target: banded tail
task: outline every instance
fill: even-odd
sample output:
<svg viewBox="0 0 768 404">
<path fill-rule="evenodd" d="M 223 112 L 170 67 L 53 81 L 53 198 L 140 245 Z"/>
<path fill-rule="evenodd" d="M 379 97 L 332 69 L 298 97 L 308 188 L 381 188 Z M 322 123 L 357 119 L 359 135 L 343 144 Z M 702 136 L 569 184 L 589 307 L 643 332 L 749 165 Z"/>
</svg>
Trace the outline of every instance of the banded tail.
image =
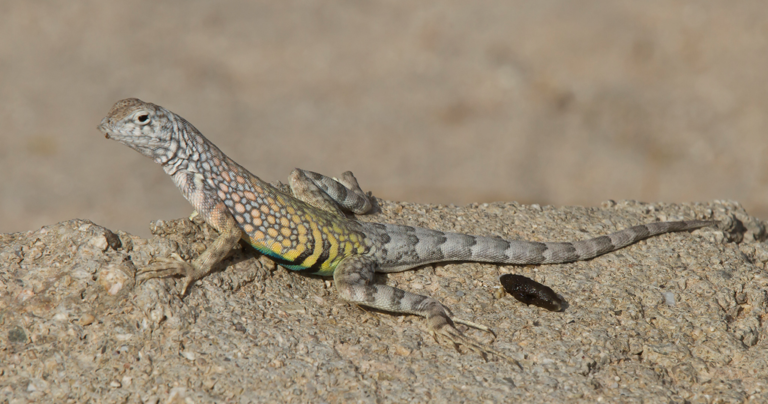
<svg viewBox="0 0 768 404">
<path fill-rule="evenodd" d="M 716 224 L 716 221 L 694 220 L 692 221 L 656 222 L 635 226 L 606 235 L 574 242 L 530 242 L 443 232 L 421 228 L 407 226 L 384 224 L 364 223 L 365 233 L 373 236 L 377 249 L 376 255 L 381 265 L 381 272 L 397 272 L 425 264 L 448 261 L 464 261 L 485 262 L 501 264 L 551 264 L 587 260 L 624 247 L 653 236 L 671 232 L 688 231 Z"/>
</svg>

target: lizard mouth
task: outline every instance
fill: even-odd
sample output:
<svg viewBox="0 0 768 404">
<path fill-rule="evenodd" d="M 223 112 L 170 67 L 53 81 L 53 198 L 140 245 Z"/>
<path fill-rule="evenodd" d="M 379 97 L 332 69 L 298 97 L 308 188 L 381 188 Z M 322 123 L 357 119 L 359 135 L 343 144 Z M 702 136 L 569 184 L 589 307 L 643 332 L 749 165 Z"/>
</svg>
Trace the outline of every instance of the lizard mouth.
<svg viewBox="0 0 768 404">
<path fill-rule="evenodd" d="M 98 130 L 104 133 L 106 139 L 110 139 L 109 131 L 105 129 L 107 128 L 106 127 L 104 121 L 102 121 L 102 123 L 97 126 L 97 130 Z"/>
</svg>

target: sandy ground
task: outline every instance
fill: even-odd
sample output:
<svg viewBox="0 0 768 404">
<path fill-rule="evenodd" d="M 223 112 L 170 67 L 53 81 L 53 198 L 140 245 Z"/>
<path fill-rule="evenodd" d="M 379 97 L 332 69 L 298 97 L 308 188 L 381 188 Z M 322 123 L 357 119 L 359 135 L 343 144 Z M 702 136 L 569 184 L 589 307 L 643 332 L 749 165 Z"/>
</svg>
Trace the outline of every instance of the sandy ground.
<svg viewBox="0 0 768 404">
<path fill-rule="evenodd" d="M 158 103 L 186 117 L 235 160 L 266 180 L 284 179 L 295 166 L 336 176 L 347 169 L 355 172 L 363 187 L 388 200 L 459 204 L 496 201 L 594 206 L 609 198 L 668 202 L 725 199 L 739 200 L 751 214 L 768 218 L 768 176 L 765 164 L 768 92 L 768 9 L 763 1 L 495 1 L 477 2 L 366 2 L 255 1 L 0 2 L 0 232 L 23 231 L 77 217 L 147 236 L 149 220 L 183 217 L 192 211 L 160 168 L 136 153 L 102 137 L 95 127 L 116 100 L 131 96 Z"/>
<path fill-rule="evenodd" d="M 238 249 L 225 259 L 223 267 L 195 284 L 183 300 L 178 295 L 181 282 L 165 279 L 135 284 L 136 269 L 147 266 L 152 257 L 166 257 L 174 252 L 191 259 L 213 242 L 214 231 L 186 220 L 155 222 L 149 240 L 80 220 L 72 220 L 21 233 L 0 235 L 0 403 L 115 403 L 414 403 L 431 402 L 504 403 L 763 403 L 768 401 L 768 307 L 766 265 L 768 258 L 765 223 L 750 217 L 734 203 L 648 204 L 626 201 L 597 208 L 528 206 L 512 203 L 476 204 L 460 207 L 379 202 L 382 212 L 363 219 L 501 237 L 564 241 L 596 236 L 647 221 L 702 218 L 726 219 L 728 226 L 658 236 L 589 261 L 543 266 L 501 266 L 471 263 L 441 264 L 375 278 L 381 282 L 433 297 L 448 305 L 457 317 L 493 327 L 497 337 L 470 329 L 465 332 L 518 361 L 520 366 L 490 356 L 486 362 L 479 355 L 434 341 L 421 318 L 361 309 L 338 298 L 332 281 L 300 275 L 279 267 L 250 248 Z M 515 272 L 549 285 L 568 302 L 562 313 L 523 304 L 500 292 L 498 275 Z"/>
</svg>

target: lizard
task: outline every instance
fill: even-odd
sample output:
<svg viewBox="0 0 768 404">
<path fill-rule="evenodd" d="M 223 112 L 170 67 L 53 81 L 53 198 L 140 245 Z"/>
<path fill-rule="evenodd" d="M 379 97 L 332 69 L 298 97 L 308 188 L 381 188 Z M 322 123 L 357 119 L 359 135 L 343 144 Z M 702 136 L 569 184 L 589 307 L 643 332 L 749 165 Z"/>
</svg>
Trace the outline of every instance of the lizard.
<svg viewBox="0 0 768 404">
<path fill-rule="evenodd" d="M 624 247 L 646 238 L 669 232 L 688 231 L 715 224 L 715 221 L 703 220 L 646 223 L 591 239 L 569 242 L 535 242 L 468 235 L 402 225 L 361 222 L 344 212 L 363 214 L 371 209 L 371 199 L 362 191 L 352 172 L 346 172 L 338 179 L 295 168 L 289 178 L 290 191 L 279 189 L 256 176 L 227 156 L 185 119 L 163 107 L 134 98 L 117 101 L 97 127 L 106 137 L 126 145 L 160 164 L 196 211 L 219 234 L 212 244 L 196 258 L 187 263 L 179 257 L 156 258 L 148 267 L 139 269 L 136 276 L 138 284 L 150 279 L 183 276 L 183 297 L 194 282 L 206 276 L 242 240 L 287 269 L 303 273 L 331 277 L 338 296 L 345 301 L 389 312 L 413 314 L 425 317 L 429 329 L 436 339 L 445 338 L 455 346 L 463 345 L 485 357 L 495 355 L 517 363 L 505 354 L 482 343 L 461 331 L 456 324 L 491 332 L 489 327 L 454 317 L 449 308 L 433 298 L 374 282 L 374 273 L 394 273 L 437 262 L 464 261 L 519 265 L 564 263 L 589 259 Z"/>
</svg>

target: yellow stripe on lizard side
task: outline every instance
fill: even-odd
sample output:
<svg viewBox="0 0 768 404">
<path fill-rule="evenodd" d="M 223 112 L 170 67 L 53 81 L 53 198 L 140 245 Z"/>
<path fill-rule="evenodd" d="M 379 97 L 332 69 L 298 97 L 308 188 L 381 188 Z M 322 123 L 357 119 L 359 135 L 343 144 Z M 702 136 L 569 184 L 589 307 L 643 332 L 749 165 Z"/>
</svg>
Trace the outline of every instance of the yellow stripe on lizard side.
<svg viewBox="0 0 768 404">
<path fill-rule="evenodd" d="M 322 234 L 316 223 L 311 220 L 306 221 L 309 223 L 314 241 L 314 249 L 313 254 L 305 259 L 300 265 L 308 268 L 315 264 L 322 253 L 323 249 Z"/>
<path fill-rule="evenodd" d="M 293 261 L 306 250 L 306 246 L 301 244 L 298 244 L 295 249 L 292 249 L 284 253 L 283 256 L 286 260 Z"/>
<path fill-rule="evenodd" d="M 327 261 L 320 267 L 324 269 L 332 263 L 335 262 L 339 254 L 339 241 L 334 234 L 327 231 L 327 238 L 331 246 L 330 245 L 329 257 Z"/>
<path fill-rule="evenodd" d="M 344 244 L 344 253 L 343 253 L 345 257 L 351 255 L 352 252 L 354 248 L 354 244 L 352 242 L 348 242 Z"/>
</svg>

